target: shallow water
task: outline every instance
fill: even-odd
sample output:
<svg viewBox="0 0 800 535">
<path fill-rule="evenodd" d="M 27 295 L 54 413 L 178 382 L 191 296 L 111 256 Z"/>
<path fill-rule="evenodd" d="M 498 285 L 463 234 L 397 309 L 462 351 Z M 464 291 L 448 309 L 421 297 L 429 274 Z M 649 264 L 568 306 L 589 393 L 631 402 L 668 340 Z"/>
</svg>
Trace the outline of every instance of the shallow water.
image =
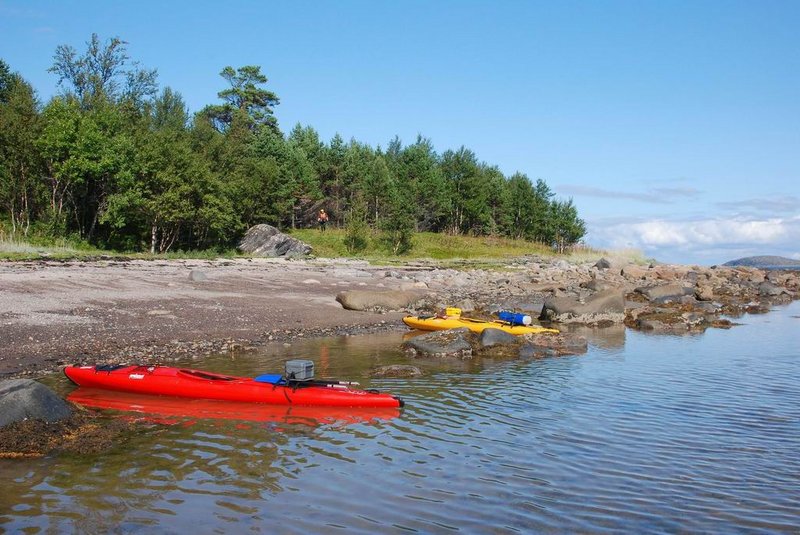
<svg viewBox="0 0 800 535">
<path fill-rule="evenodd" d="M 280 370 L 286 358 L 313 358 L 318 376 L 346 378 L 402 396 L 407 405 L 398 416 L 354 422 L 340 416 L 295 421 L 279 413 L 244 421 L 175 416 L 151 421 L 134 437 L 105 454 L 91 457 L 59 456 L 36 460 L 0 461 L 4 489 L 0 498 L 0 532 L 93 532 L 300 533 L 345 530 L 349 532 L 645 532 L 799 532 L 800 523 L 800 302 L 765 315 L 739 317 L 740 327 L 689 336 L 647 335 L 622 329 L 584 330 L 591 344 L 587 355 L 532 360 L 414 361 L 426 374 L 412 379 L 367 379 L 376 366 L 408 362 L 397 349 L 403 333 L 307 341 L 287 347 L 277 344 L 255 355 L 214 357 L 180 364 L 245 376 Z M 73 389 L 64 378 L 52 377 L 47 382 L 64 393 Z"/>
</svg>

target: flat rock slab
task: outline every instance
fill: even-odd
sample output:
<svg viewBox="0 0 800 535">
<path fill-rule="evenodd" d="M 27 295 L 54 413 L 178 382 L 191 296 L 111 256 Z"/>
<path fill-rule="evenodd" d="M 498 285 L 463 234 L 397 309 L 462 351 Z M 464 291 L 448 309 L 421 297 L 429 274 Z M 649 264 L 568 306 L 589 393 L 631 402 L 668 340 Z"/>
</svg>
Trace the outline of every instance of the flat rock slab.
<svg viewBox="0 0 800 535">
<path fill-rule="evenodd" d="M 39 419 L 52 422 L 67 418 L 73 413 L 70 405 L 47 387 L 31 379 L 12 379 L 0 381 L 0 427 L 16 422 L 28 419 Z"/>
<path fill-rule="evenodd" d="M 411 290 L 390 290 L 386 291 L 372 290 L 350 290 L 341 292 L 337 295 L 336 300 L 347 310 L 365 311 L 378 309 L 393 310 L 403 309 L 411 305 L 420 299 L 421 295 L 419 292 Z"/>
<path fill-rule="evenodd" d="M 678 284 L 668 284 L 666 285 L 637 287 L 634 291 L 643 295 L 648 299 L 652 301 L 670 299 L 678 299 L 683 296 L 694 295 L 694 288 L 685 286 Z"/>
</svg>

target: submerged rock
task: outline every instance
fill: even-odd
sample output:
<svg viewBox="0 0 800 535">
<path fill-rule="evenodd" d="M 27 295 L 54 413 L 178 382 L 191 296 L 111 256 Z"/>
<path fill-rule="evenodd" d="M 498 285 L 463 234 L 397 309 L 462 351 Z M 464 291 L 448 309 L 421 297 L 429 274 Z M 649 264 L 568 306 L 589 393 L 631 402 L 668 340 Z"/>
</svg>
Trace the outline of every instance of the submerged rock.
<svg viewBox="0 0 800 535">
<path fill-rule="evenodd" d="M 588 343 L 585 337 L 579 336 L 561 334 L 557 335 L 549 334 L 524 335 L 525 342 L 519 350 L 519 356 L 525 358 L 529 358 L 541 356 L 554 356 L 573 355 L 586 353 L 588 349 Z"/>
<path fill-rule="evenodd" d="M 418 336 L 404 342 L 403 347 L 408 355 L 414 357 L 443 357 L 469 359 L 473 357 L 473 350 L 469 339 L 471 332 L 465 328 L 440 331 L 437 331 Z"/>
<path fill-rule="evenodd" d="M 389 377 L 393 378 L 398 377 L 416 377 L 422 375 L 422 371 L 418 367 L 410 365 L 386 365 L 378 368 L 372 373 L 373 377 Z"/>
</svg>

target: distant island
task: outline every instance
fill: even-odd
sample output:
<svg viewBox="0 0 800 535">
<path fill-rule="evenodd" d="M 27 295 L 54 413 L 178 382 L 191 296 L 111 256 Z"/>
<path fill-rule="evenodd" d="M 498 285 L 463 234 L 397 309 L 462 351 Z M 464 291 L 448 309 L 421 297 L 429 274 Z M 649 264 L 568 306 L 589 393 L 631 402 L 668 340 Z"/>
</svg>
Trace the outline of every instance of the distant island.
<svg viewBox="0 0 800 535">
<path fill-rule="evenodd" d="M 774 256 L 766 255 L 764 256 L 757 256 L 747 257 L 729 261 L 722 265 L 727 266 L 741 266 L 761 268 L 800 268 L 800 260 L 793 259 L 779 256 Z"/>
</svg>

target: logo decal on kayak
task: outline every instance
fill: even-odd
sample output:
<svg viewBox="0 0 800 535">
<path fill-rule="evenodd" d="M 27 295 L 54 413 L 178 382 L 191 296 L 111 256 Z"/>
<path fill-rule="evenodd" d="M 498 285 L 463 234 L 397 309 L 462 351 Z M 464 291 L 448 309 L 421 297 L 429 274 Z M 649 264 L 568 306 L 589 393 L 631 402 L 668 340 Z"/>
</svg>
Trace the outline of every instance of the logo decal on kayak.
<svg viewBox="0 0 800 535">
<path fill-rule="evenodd" d="M 142 379 L 144 378 L 144 374 L 129 374 L 129 378 L 132 379 Z"/>
</svg>

